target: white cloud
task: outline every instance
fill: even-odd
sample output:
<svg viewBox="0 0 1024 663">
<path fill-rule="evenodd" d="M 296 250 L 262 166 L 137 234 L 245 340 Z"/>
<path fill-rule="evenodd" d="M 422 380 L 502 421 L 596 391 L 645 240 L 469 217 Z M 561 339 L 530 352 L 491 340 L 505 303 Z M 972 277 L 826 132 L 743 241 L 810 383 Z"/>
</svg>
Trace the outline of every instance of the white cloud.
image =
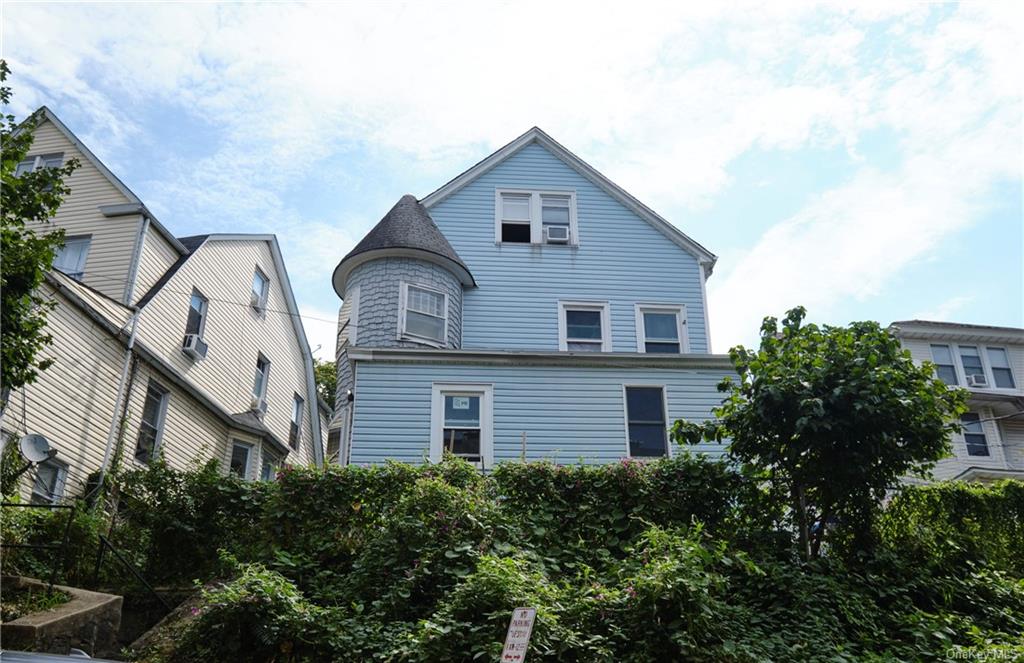
<svg viewBox="0 0 1024 663">
<path fill-rule="evenodd" d="M 781 3 L 718 6 L 713 3 L 612 4 L 590 12 L 570 3 L 350 4 L 5 5 L 4 50 L 14 69 L 20 111 L 43 102 L 77 109 L 92 119 L 81 137 L 109 154 L 139 134 L 133 110 L 154 102 L 215 126 L 219 138 L 199 159 L 171 163 L 150 189 L 154 209 L 173 207 L 176 215 L 261 225 L 279 234 L 300 300 L 324 304 L 332 266 L 390 204 L 364 219 L 349 210 L 338 219 L 311 219 L 283 202 L 284 194 L 316 169 L 320 160 L 353 144 L 399 157 L 411 180 L 426 175 L 440 181 L 536 123 L 685 229 L 687 210 L 712 204 L 733 179 L 729 169 L 738 157 L 754 151 L 843 147 L 862 168 L 840 187 L 820 193 L 789 219 L 781 219 L 734 260 L 721 262 L 709 284 L 716 350 L 749 339 L 761 317 L 800 302 L 825 315 L 843 299 L 878 293 L 892 275 L 974 220 L 993 181 L 1020 175 L 1020 7 L 1010 4 L 931 5 L 865 4 L 854 9 Z M 880 127 L 892 132 L 900 159 L 894 170 L 882 172 L 860 149 L 864 134 Z"/>
<path fill-rule="evenodd" d="M 954 316 L 960 311 L 975 300 L 975 296 L 965 295 L 959 295 L 947 299 L 934 308 L 925 310 L 921 310 L 913 314 L 912 319 L 936 321 L 954 321 Z"/>
</svg>

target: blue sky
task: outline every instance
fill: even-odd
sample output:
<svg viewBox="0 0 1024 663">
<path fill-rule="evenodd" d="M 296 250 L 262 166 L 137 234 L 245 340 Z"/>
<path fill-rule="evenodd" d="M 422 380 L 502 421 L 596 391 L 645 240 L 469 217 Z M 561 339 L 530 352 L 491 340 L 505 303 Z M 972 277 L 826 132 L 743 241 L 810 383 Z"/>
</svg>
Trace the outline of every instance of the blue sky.
<svg viewBox="0 0 1024 663">
<path fill-rule="evenodd" d="M 330 356 L 338 301 L 329 284 L 332 267 L 404 192 L 422 196 L 535 124 L 720 256 L 708 288 L 714 350 L 755 341 L 760 318 L 803 303 L 816 321 L 937 319 L 1024 327 L 1022 184 L 1022 13 L 1014 4 L 864 4 L 856 8 L 788 3 L 694 7 L 695 3 L 335 4 L 7 4 L 2 5 L 2 54 L 13 68 L 14 111 L 19 117 L 46 103 L 179 235 L 213 232 L 275 232 L 279 235 L 311 344 Z"/>
</svg>

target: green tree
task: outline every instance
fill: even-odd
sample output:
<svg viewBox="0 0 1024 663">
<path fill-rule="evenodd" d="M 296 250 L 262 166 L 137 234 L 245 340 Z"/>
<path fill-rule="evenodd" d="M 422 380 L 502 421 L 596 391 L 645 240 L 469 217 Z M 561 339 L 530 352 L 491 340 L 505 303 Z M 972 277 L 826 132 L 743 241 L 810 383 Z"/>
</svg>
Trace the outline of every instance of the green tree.
<svg viewBox="0 0 1024 663">
<path fill-rule="evenodd" d="M 790 309 L 780 328 L 775 317 L 765 318 L 760 331 L 760 350 L 754 351 L 738 345 L 729 353 L 740 380 L 725 379 L 718 389 L 729 394 L 715 413 L 719 419 L 701 424 L 676 422 L 673 436 L 683 442 L 730 439 L 730 457 L 762 474 L 779 499 L 786 502 L 804 559 L 817 557 L 829 531 L 844 532 L 849 543 L 863 544 L 885 493 L 905 474 L 924 474 L 949 451 L 949 436 L 958 427 L 957 418 L 965 410 L 966 393 L 935 379 L 932 364 L 917 366 L 895 337 L 875 322 L 854 322 L 847 327 L 804 324 L 805 308 Z"/>
<path fill-rule="evenodd" d="M 336 376 L 336 364 L 333 362 L 314 359 L 314 376 L 318 395 L 333 409 L 335 408 Z"/>
<path fill-rule="evenodd" d="M 63 181 L 79 166 L 73 159 L 60 168 L 43 168 L 17 175 L 17 167 L 28 155 L 38 117 L 32 116 L 19 126 L 8 113 L 0 121 L 0 206 L 2 210 L 2 246 L 0 250 L 0 327 L 2 331 L 2 373 L 0 379 L 3 394 L 34 381 L 40 372 L 52 364 L 52 360 L 39 358 L 40 351 L 52 342 L 52 336 L 45 331 L 46 317 L 53 304 L 38 294 L 38 288 L 64 240 L 63 230 L 39 231 L 56 212 L 68 190 Z M 8 106 L 12 91 L 5 84 L 9 70 L 5 61 L 0 60 L 0 105 Z"/>
</svg>

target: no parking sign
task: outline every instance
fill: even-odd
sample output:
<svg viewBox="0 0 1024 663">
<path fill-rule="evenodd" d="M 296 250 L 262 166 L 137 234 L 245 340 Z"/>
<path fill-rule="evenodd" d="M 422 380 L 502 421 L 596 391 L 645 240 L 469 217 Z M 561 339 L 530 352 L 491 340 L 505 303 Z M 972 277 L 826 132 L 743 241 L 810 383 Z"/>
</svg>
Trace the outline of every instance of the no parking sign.
<svg viewBox="0 0 1024 663">
<path fill-rule="evenodd" d="M 501 663 L 520 663 L 524 662 L 536 615 L 536 608 L 521 607 L 514 610 L 510 622 L 501 658 Z"/>
</svg>

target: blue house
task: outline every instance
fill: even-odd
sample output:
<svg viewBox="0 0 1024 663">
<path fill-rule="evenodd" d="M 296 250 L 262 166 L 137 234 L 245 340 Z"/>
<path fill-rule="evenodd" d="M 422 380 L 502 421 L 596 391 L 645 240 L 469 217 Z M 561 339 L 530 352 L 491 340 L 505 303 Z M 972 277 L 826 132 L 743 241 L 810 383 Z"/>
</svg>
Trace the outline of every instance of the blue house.
<svg viewBox="0 0 1024 663">
<path fill-rule="evenodd" d="M 722 399 L 715 386 L 732 368 L 726 356 L 710 354 L 705 287 L 717 257 L 535 127 L 424 198 L 405 195 L 337 266 L 332 283 L 343 302 L 339 315 L 337 413 L 331 427 L 327 452 L 339 463 L 377 463 L 389 459 L 416 463 L 439 460 L 446 450 L 486 469 L 501 461 L 549 459 L 559 463 L 607 463 L 627 457 L 645 458 L 675 454 L 667 432 L 675 419 L 703 420 Z"/>
</svg>

